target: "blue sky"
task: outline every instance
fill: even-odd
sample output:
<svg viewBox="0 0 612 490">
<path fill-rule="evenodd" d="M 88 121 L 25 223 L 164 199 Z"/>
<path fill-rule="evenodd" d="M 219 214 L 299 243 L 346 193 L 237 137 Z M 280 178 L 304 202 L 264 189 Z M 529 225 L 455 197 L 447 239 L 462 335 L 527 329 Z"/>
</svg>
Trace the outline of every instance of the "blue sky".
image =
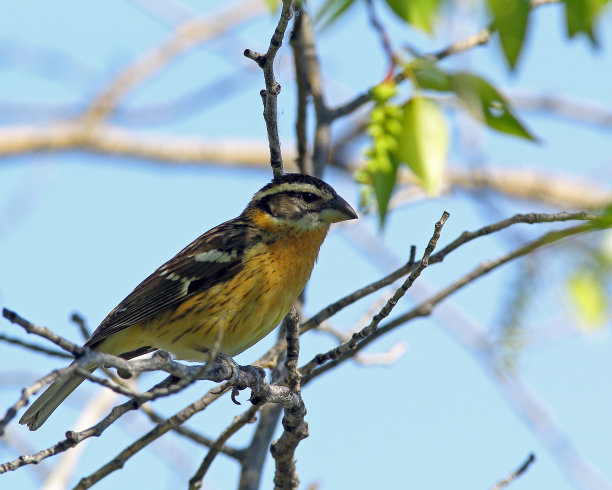
<svg viewBox="0 0 612 490">
<path fill-rule="evenodd" d="M 370 346 L 368 352 L 384 352 L 401 341 L 408 350 L 393 366 L 363 366 L 348 362 L 304 390 L 311 436 L 300 444 L 296 455 L 303 488 L 318 482 L 321 488 L 488 488 L 534 452 L 538 460 L 512 489 L 575 489 L 552 454 L 512 406 L 476 356 L 452 335 L 448 319 L 467 322 L 488 333 L 499 323 L 503 305 L 517 281 L 517 268 L 506 266 L 460 292 L 431 318 L 414 321 Z M 93 329 L 122 298 L 153 270 L 205 230 L 240 213 L 254 192 L 270 179 L 271 171 L 210 166 L 167 166 L 120 157 L 66 152 L 5 157 L 0 162 L 0 304 L 73 340 L 81 340 L 69 317 L 74 310 L 82 314 Z M 15 2 L 0 18 L 0 104 L 21 103 L 79 106 L 133 59 L 168 37 L 171 28 L 131 2 Z M 612 442 L 610 374 L 612 341 L 607 328 L 588 335 L 573 327 L 562 284 L 562 269 L 575 266 L 578 258 L 570 250 L 558 256 L 538 254 L 538 300 L 533 307 L 530 342 L 520 358 L 520 375 L 575 446 L 606 478 L 612 482 Z M 452 213 L 440 240 L 441 247 L 467 229 L 474 229 L 517 212 L 552 210 L 544 205 L 495 198 L 494 202 L 460 193 L 403 207 L 390 217 L 385 234 L 379 237 L 374 217 L 363 217 L 356 230 L 338 226 L 325 242 L 308 290 L 306 311 L 312 313 L 336 299 L 376 279 L 407 258 L 412 243 L 421 254 L 443 209 Z M 174 99 L 221 77 L 237 79 L 239 94 L 205 102 L 205 109 L 183 118 L 130 127 L 168 134 L 255 140 L 266 138 L 259 95 L 263 82 L 258 70 L 240 54 L 246 47 L 263 51 L 276 21 L 265 14 L 230 34 L 185 55 L 123 100 L 122 108 L 138 108 Z M 508 74 L 495 43 L 446 61 L 447 69 L 472 69 L 510 91 L 528 89 L 585 98 L 612 107 L 612 18 L 609 11 L 599 29 L 602 50 L 593 51 L 584 38 L 566 42 L 559 6 L 549 6 L 535 12 L 528 43 L 516 74 Z M 527 111 L 520 115 L 544 143 L 536 145 L 486 131 L 478 133 L 480 156 L 492 165 L 527 167 L 588 177 L 610 187 L 610 132 Z M 339 23 L 320 35 L 322 65 L 330 104 L 339 104 L 381 80 L 386 63 L 359 4 Z M 195 471 L 206 451 L 175 435 L 131 459 L 123 470 L 102 481 L 96 488 L 114 488 L 138 481 L 153 488 L 177 488 Z M 397 314 L 407 311 L 418 297 L 443 287 L 487 258 L 493 258 L 515 246 L 514 235 L 478 240 L 424 272 L 412 292 L 397 306 Z M 63 363 L 0 343 L 1 406 L 12 405 L 24 385 Z M 31 434 L 15 423 L 9 433 L 29 452 L 53 445 L 69 429 L 95 388 L 83 385 L 39 432 Z M 76 476 L 89 474 L 150 427 L 144 417 L 134 414 L 88 445 Z M 284 147 L 292 145 L 295 109 L 290 50 L 282 48 L 275 68 L 283 90 L 279 98 L 279 128 Z M 189 425 L 210 436 L 216 436 L 244 407 L 236 407 L 226 398 L 192 419 Z M 451 26 L 443 23 L 435 40 L 401 29 L 401 25 L 382 12 L 396 40 L 428 50 L 445 46 Z M 220 455 L 204 484 L 209 489 L 235 488 L 238 474 L 236 463 Z M 154 407 L 169 416 L 211 387 L 203 382 L 172 400 L 160 400 Z M 313 332 L 302 339 L 301 363 L 333 346 L 333 339 Z M 2 488 L 39 488 L 37 477 L 29 468 L 0 476 Z M 325 178 L 352 204 L 358 201 L 358 188 L 344 175 L 330 169 Z M 366 300 L 333 317 L 333 325 L 349 329 L 370 306 Z M 38 114 L 4 112 L 0 117 L 2 128 L 44 119 Z M 354 239 L 355 233 L 380 240 L 378 257 L 365 253 Z M 237 359 L 243 364 L 256 359 L 273 341 L 273 334 Z M 453 163 L 465 163 L 470 159 L 462 152 L 457 127 L 453 126 Z M 518 225 L 522 240 L 555 227 Z M 451 32 L 472 33 L 482 25 L 467 18 Z M 262 488 L 272 488 L 273 465 L 267 462 Z M 20 454 L 0 444 L 0 459 L 8 462 Z M 202 13 L 200 2 L 181 2 L 185 12 Z M 2 320 L 2 333 L 22 335 L 18 328 Z M 241 433 L 229 441 L 238 448 L 249 439 Z M 449 115 L 453 123 L 471 124 L 467 119 Z M 143 380 L 143 388 L 160 377 L 152 375 Z M 175 469 L 163 463 L 176 457 Z M 40 466 L 54 467 L 54 458 Z"/>
</svg>

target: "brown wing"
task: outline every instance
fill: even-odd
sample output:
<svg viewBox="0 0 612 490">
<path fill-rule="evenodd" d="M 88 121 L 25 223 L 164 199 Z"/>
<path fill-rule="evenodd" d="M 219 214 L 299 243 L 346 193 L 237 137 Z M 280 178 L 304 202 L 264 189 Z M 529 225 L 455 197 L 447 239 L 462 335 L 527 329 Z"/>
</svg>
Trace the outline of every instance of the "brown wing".
<svg viewBox="0 0 612 490">
<path fill-rule="evenodd" d="M 208 231 L 186 247 L 142 282 L 105 318 L 84 345 L 92 348 L 115 333 L 130 326 L 146 320 L 168 309 L 176 306 L 190 297 L 222 281 L 228 280 L 241 270 L 243 266 L 242 260 L 246 250 L 263 239 L 262 233 L 239 217 L 222 224 Z"/>
</svg>

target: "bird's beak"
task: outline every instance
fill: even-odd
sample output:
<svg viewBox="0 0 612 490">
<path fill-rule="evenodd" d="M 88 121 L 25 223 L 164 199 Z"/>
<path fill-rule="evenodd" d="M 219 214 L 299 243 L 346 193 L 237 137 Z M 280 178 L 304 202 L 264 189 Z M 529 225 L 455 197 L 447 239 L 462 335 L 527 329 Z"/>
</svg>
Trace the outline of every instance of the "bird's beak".
<svg viewBox="0 0 612 490">
<path fill-rule="evenodd" d="M 334 223 L 358 218 L 357 214 L 354 210 L 344 199 L 338 196 L 334 200 L 329 201 L 321 213 L 323 220 L 329 223 Z"/>
</svg>

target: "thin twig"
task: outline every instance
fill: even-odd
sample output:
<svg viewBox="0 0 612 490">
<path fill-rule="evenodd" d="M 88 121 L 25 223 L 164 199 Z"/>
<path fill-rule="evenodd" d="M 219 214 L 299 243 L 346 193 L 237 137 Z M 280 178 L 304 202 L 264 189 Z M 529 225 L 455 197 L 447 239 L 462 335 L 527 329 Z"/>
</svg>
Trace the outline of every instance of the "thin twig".
<svg viewBox="0 0 612 490">
<path fill-rule="evenodd" d="M 448 212 L 444 212 L 440 220 L 436 223 L 434 232 L 425 250 L 421 260 L 412 271 L 406 280 L 378 313 L 372 319 L 369 325 L 352 335 L 350 340 L 325 353 L 319 354 L 299 370 L 305 376 L 311 374 L 314 369 L 330 360 L 336 359 L 355 349 L 359 343 L 371 336 L 377 331 L 379 323 L 388 316 L 401 298 L 412 285 L 422 272 L 429 264 L 430 256 L 435 248 L 444 224 L 450 216 Z"/>
<path fill-rule="evenodd" d="M 23 389 L 20 397 L 12 406 L 8 408 L 2 420 L 0 420 L 0 436 L 4 433 L 5 428 L 16 415 L 19 409 L 27 405 L 30 397 L 49 383 L 54 381 L 62 376 L 72 373 L 78 366 L 75 364 L 61 370 L 56 370 L 41 378 L 31 385 Z M 0 473 L 2 473 L 2 466 L 0 466 Z"/>
<path fill-rule="evenodd" d="M 86 127 L 92 128 L 100 124 L 116 107 L 120 100 L 138 85 L 148 79 L 185 51 L 208 39 L 218 36 L 264 10 L 265 6 L 257 0 L 245 0 L 232 4 L 223 10 L 207 17 L 192 19 L 178 26 L 168 39 L 138 59 L 118 74 L 115 78 L 94 100 L 79 119 L 83 122 Z"/>
<path fill-rule="evenodd" d="M 373 0 L 366 0 L 366 5 L 368 13 L 368 17 L 370 22 L 377 34 L 379 38 L 384 51 L 388 59 L 389 65 L 389 74 L 392 75 L 396 62 L 396 56 L 391 44 L 391 41 L 389 35 L 377 16 Z"/>
<path fill-rule="evenodd" d="M 52 349 L 45 347 L 32 343 L 27 342 L 23 340 L 2 334 L 0 334 L 0 342 L 5 342 L 14 345 L 18 345 L 25 348 L 35 352 L 39 352 L 50 356 L 55 357 L 67 359 L 71 359 L 74 357 L 72 355 L 58 350 Z"/>
<path fill-rule="evenodd" d="M 309 158 L 307 134 L 307 125 L 309 84 L 304 53 L 304 49 L 303 36 L 301 32 L 302 20 L 302 12 L 300 8 L 295 8 L 295 18 L 293 28 L 290 37 L 290 42 L 293 52 L 294 66 L 296 77 L 296 91 L 297 101 L 295 131 L 296 133 L 296 145 L 297 153 L 296 162 L 300 173 L 313 175 L 314 171 L 311 158 Z"/>
<path fill-rule="evenodd" d="M 220 396 L 217 389 L 210 391 L 203 397 L 181 410 L 164 422 L 159 424 L 146 434 L 131 444 L 119 453 L 113 459 L 90 475 L 81 479 L 74 490 L 82 490 L 90 487 L 109 474 L 121 468 L 129 459 L 151 443 L 172 429 L 181 425 L 192 416 L 203 410 L 211 403 Z"/>
<path fill-rule="evenodd" d="M 209 448 L 214 444 L 214 440 L 195 431 L 185 426 L 179 426 L 171 429 L 178 434 L 196 443 Z M 148 403 L 140 407 L 140 411 L 146 415 L 153 423 L 157 424 L 164 423 L 167 419 L 156 412 L 153 409 Z M 239 460 L 242 458 L 242 451 L 239 449 L 225 445 L 220 450 L 220 452 L 234 459 Z"/>
<path fill-rule="evenodd" d="M 32 333 L 51 341 L 62 349 L 77 357 L 83 354 L 84 349 L 69 341 L 59 336 L 45 327 L 38 326 L 26 320 L 13 311 L 3 307 L 2 316 L 12 323 L 16 324 L 24 328 L 27 333 Z"/>
<path fill-rule="evenodd" d="M 271 164 L 274 177 L 278 177 L 283 174 L 283 163 L 277 121 L 277 97 L 281 90 L 280 84 L 276 81 L 274 73 L 274 61 L 276 54 L 281 47 L 285 32 L 292 15 L 292 0 L 283 0 L 279 20 L 271 39 L 267 52 L 263 54 L 247 49 L 244 52 L 244 56 L 256 62 L 263 71 L 266 89 L 260 92 L 264 107 L 264 115 L 268 136 L 270 151 Z"/>
<path fill-rule="evenodd" d="M 504 487 L 511 483 L 524 473 L 526 472 L 529 467 L 535 460 L 535 456 L 532 452 L 522 465 L 517 469 L 491 487 L 491 490 L 499 490 Z"/>
<path fill-rule="evenodd" d="M 225 429 L 213 444 L 210 449 L 199 468 L 189 481 L 189 490 L 195 490 L 201 488 L 203 483 L 203 479 L 214 459 L 221 450 L 229 438 L 248 423 L 253 422 L 254 418 L 260 407 L 256 406 L 251 406 L 248 410 L 235 417 L 231 424 Z"/>
<path fill-rule="evenodd" d="M 308 81 L 308 85 L 315 111 L 316 122 L 312 154 L 313 170 L 315 176 L 322 177 L 324 169 L 328 163 L 330 148 L 330 127 L 332 120 L 329 116 L 329 111 L 326 104 L 324 95 L 320 64 L 317 54 L 312 20 L 308 12 L 304 10 L 300 10 L 301 22 L 301 28 L 298 32 L 301 38 L 301 44 L 303 48 L 304 63 L 304 67 Z"/>
<path fill-rule="evenodd" d="M 456 239 L 429 258 L 429 265 L 441 262 L 450 253 L 461 246 L 466 244 L 476 238 L 494 233 L 513 225 L 522 223 L 528 224 L 569 221 L 573 220 L 589 220 L 596 219 L 598 215 L 584 212 L 572 213 L 562 212 L 558 213 L 537 213 L 517 214 L 511 217 L 483 227 L 471 232 L 465 231 Z M 341 310 L 366 296 L 387 286 L 409 273 L 415 267 L 413 257 L 408 263 L 379 280 L 359 289 L 324 308 L 301 325 L 301 334 L 315 327 Z"/>
<path fill-rule="evenodd" d="M 385 352 L 367 353 L 361 353 L 355 356 L 354 361 L 360 365 L 369 366 L 383 366 L 395 364 L 407 351 L 407 343 L 403 340 L 396 343 Z M 316 331 L 327 333 L 335 338 L 339 342 L 344 342 L 350 339 L 351 331 L 345 331 L 337 329 L 326 322 L 320 324 Z M 370 314 L 374 315 L 375 311 Z"/>
<path fill-rule="evenodd" d="M 88 327 L 85 319 L 78 313 L 74 312 L 71 316 L 71 320 L 77 325 L 82 336 L 84 342 L 90 337 L 91 333 Z"/>
<path fill-rule="evenodd" d="M 597 230 L 590 222 L 561 230 L 552 231 L 543 235 L 539 238 L 493 260 L 484 262 L 469 273 L 463 276 L 436 294 L 401 316 L 381 326 L 350 349 L 343 348 L 343 352 L 335 358 L 324 365 L 312 370 L 308 375 L 304 375 L 304 384 L 334 367 L 349 358 L 353 357 L 356 353 L 387 332 L 416 318 L 430 316 L 435 306 L 455 292 L 506 263 L 526 255 L 538 249 L 568 237 Z M 314 366 L 318 363 L 316 356 L 307 366 Z M 334 349 L 322 356 L 333 355 Z"/>
<path fill-rule="evenodd" d="M 474 48 L 488 43 L 491 37 L 492 32 L 491 27 L 484 27 L 477 33 L 457 41 L 442 49 L 425 55 L 424 57 L 437 61 L 439 61 L 448 57 Z M 329 109 L 329 117 L 333 120 L 348 115 L 372 100 L 372 88 L 361 94 L 345 104 L 334 109 Z M 543 5 L 555 3 L 559 3 L 562 0 L 531 0 L 531 10 Z M 393 77 L 394 83 L 400 83 L 408 78 L 403 71 Z"/>
<path fill-rule="evenodd" d="M 324 321 L 334 315 L 339 311 L 361 299 L 389 285 L 409 273 L 414 267 L 414 263 L 416 251 L 416 247 L 411 245 L 410 260 L 404 265 L 383 278 L 363 287 L 327 306 L 301 325 L 301 332 L 302 334 L 311 329 L 316 327 Z"/>
</svg>

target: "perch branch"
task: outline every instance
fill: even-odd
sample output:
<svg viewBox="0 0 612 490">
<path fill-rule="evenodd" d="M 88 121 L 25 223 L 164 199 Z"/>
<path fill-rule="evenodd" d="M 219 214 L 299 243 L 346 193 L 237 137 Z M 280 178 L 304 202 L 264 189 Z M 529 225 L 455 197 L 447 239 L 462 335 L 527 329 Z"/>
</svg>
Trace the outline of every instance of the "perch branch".
<svg viewBox="0 0 612 490">
<path fill-rule="evenodd" d="M 306 414 L 306 408 L 300 396 L 301 386 L 301 375 L 298 370 L 299 344 L 299 316 L 293 307 L 284 319 L 284 326 L 286 331 L 287 351 L 285 366 L 287 383 L 290 390 L 300 402 L 292 407 L 285 407 L 282 423 L 284 429 L 280 438 L 272 443 L 270 450 L 275 462 L 275 474 L 274 481 L 276 490 L 290 490 L 298 488 L 299 480 L 294 457 L 295 451 L 300 441 L 308 437 L 308 426 L 304 419 Z"/>
</svg>

